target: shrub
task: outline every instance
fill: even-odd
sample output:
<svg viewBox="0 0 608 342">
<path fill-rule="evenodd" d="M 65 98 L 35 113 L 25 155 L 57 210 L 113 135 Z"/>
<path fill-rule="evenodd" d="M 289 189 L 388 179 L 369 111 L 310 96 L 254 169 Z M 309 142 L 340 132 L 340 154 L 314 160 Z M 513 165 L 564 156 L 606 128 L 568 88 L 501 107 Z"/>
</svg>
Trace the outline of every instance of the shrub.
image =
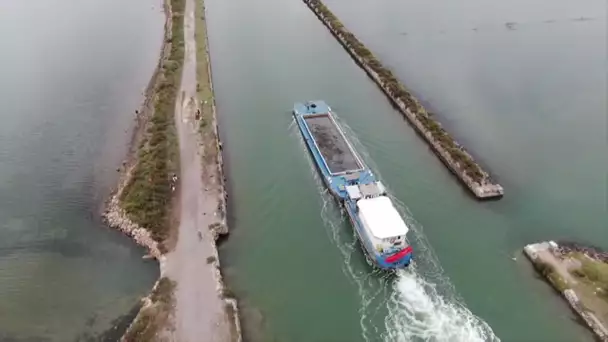
<svg viewBox="0 0 608 342">
<path fill-rule="evenodd" d="M 174 301 L 173 292 L 175 288 L 175 283 L 166 277 L 162 277 L 159 281 L 157 285 L 149 297 L 152 302 L 152 306 L 142 309 L 138 316 L 124 336 L 125 340 L 131 342 L 137 342 L 152 341 L 158 330 L 166 320 Z"/>
<path fill-rule="evenodd" d="M 176 97 L 180 82 L 184 55 L 183 24 L 183 13 L 185 5 L 185 0 L 171 0 L 172 16 L 172 25 L 171 48 L 168 58 L 162 61 L 161 73 L 155 92 L 154 112 L 146 130 L 146 137 L 140 145 L 137 163 L 133 171 L 132 176 L 121 195 L 122 204 L 124 209 L 132 220 L 141 226 L 147 228 L 155 240 L 162 243 L 168 234 L 168 212 L 172 194 L 170 177 L 171 167 L 177 154 L 177 149 L 174 128 L 174 112 Z"/>
<path fill-rule="evenodd" d="M 562 292 L 568 289 L 569 287 L 567 283 L 561 276 L 554 272 L 552 272 L 546 275 L 546 276 L 559 292 Z"/>
<path fill-rule="evenodd" d="M 582 270 L 578 269 L 575 269 L 570 272 L 575 276 L 579 278 L 586 278 L 586 276 L 584 272 Z"/>
</svg>

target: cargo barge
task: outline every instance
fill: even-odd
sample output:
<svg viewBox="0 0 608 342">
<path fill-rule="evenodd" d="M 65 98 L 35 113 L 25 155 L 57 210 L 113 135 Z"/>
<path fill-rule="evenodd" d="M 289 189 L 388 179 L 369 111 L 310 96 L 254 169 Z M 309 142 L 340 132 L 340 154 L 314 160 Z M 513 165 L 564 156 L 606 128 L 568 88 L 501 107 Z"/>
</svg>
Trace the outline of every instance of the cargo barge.
<svg viewBox="0 0 608 342">
<path fill-rule="evenodd" d="M 406 236 L 409 229 L 389 197 L 384 186 L 364 163 L 355 151 L 337 122 L 329 106 L 324 101 L 311 101 L 304 103 L 295 103 L 293 110 L 293 115 L 301 133 L 326 186 L 332 194 L 345 209 L 364 250 L 371 261 L 380 269 L 394 269 L 407 267 L 411 263 L 413 255 L 412 247 L 407 244 Z"/>
</svg>

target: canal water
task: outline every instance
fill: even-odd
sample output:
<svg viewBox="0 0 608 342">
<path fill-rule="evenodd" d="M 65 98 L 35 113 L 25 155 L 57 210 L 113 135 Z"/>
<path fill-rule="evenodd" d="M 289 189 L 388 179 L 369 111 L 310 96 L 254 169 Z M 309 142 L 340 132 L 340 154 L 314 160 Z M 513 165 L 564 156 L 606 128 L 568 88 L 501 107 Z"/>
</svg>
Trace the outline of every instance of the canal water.
<svg viewBox="0 0 608 342">
<path fill-rule="evenodd" d="M 104 226 L 98 219 L 103 202 L 117 181 L 116 169 L 121 163 L 134 121 L 133 117 L 158 58 L 164 21 L 159 1 L 78 0 L 58 1 L 3 1 L 0 5 L 0 34 L 3 44 L 0 60 L 0 91 L 2 95 L 0 134 L 0 341 L 73 341 L 93 338 L 97 340 L 137 304 L 138 298 L 148 292 L 158 274 L 157 264 L 140 259 L 145 252 L 121 234 Z M 110 334 L 107 340 L 114 341 Z"/>
<path fill-rule="evenodd" d="M 569 239 L 608 247 L 606 188 L 606 30 L 605 5 L 601 0 L 524 2 L 520 0 L 487 3 L 479 0 L 418 2 L 414 1 L 327 0 L 330 8 L 429 106 L 456 137 L 493 173 L 507 191 L 501 201 L 479 203 L 470 197 L 300 0 L 206 0 L 215 90 L 227 161 L 230 190 L 231 238 L 220 248 L 227 280 L 241 301 L 246 332 L 251 341 L 325 342 L 386 341 L 591 341 L 591 337 L 548 286 L 536 277 L 520 251 L 525 244 L 547 239 Z M 369 268 L 344 217 L 323 188 L 291 119 L 292 102 L 323 98 L 333 107 L 366 160 L 386 183 L 413 230 L 410 239 L 416 254 L 416 267 L 390 276 Z"/>
</svg>

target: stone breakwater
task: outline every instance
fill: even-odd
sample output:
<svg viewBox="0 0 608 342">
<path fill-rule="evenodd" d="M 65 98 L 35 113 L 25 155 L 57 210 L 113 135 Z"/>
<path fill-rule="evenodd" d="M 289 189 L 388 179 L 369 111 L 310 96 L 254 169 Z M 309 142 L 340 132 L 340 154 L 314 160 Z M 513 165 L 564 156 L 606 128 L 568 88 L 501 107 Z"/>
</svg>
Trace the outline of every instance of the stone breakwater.
<svg viewBox="0 0 608 342">
<path fill-rule="evenodd" d="M 608 263 L 608 253 L 600 248 L 591 246 L 585 246 L 572 242 L 565 242 L 559 241 L 558 244 L 560 253 L 564 254 L 572 252 L 579 252 L 583 253 L 589 257 L 593 259 L 599 260 L 603 262 Z"/>
<path fill-rule="evenodd" d="M 160 276 L 153 286 L 149 294 L 142 299 L 142 304 L 137 315 L 129 325 L 124 333 L 128 332 L 141 317 L 142 313 L 151 308 L 154 304 L 151 299 L 151 295 L 159 285 L 160 278 L 164 277 L 165 271 L 166 258 L 161 252 L 157 241 L 153 239 L 150 233 L 147 229 L 141 227 L 129 219 L 126 213 L 120 206 L 120 195 L 130 177 L 130 170 L 126 172 L 124 179 L 115 194 L 111 198 L 107 205 L 103 216 L 104 220 L 109 227 L 117 229 L 133 239 L 134 242 L 147 249 L 148 253 L 147 257 L 151 257 L 157 260 L 159 264 Z M 129 342 L 123 336 L 120 341 L 123 342 Z"/>
<path fill-rule="evenodd" d="M 451 172 L 455 174 L 470 191 L 479 199 L 499 198 L 504 195 L 504 190 L 500 184 L 494 183 L 488 172 L 484 171 L 474 160 L 472 156 L 445 131 L 438 122 L 433 119 L 430 114 L 406 89 L 373 55 L 352 33 L 348 31 L 333 13 L 320 0 L 303 0 L 306 4 L 324 24 L 355 61 L 381 89 L 391 101 L 414 127 L 417 132 L 425 139 L 435 153 Z"/>
<path fill-rule="evenodd" d="M 524 253 L 539 272 L 544 276 L 547 281 L 568 303 L 571 308 L 589 328 L 595 335 L 599 341 L 608 342 L 608 329 L 595 314 L 577 295 L 574 289 L 570 288 L 572 281 L 563 280 L 566 278 L 570 278 L 567 267 L 559 265 L 564 252 L 574 251 L 570 247 L 563 247 L 552 241 L 545 242 L 528 245 L 524 247 Z"/>
<path fill-rule="evenodd" d="M 158 242 L 152 238 L 150 232 L 146 229 L 141 227 L 129 219 L 125 211 L 121 208 L 119 199 L 120 191 L 113 195 L 107 206 L 106 210 L 103 216 L 107 225 L 113 228 L 117 229 L 133 239 L 137 244 L 146 248 L 149 254 L 148 255 L 156 259 L 160 262 L 163 256 L 159 249 Z"/>
<path fill-rule="evenodd" d="M 222 294 L 223 299 L 226 304 L 226 313 L 231 321 L 233 329 L 233 338 L 238 342 L 243 341 L 238 303 L 236 299 L 225 295 L 229 292 L 226 286 L 222 275 L 219 254 L 217 247 L 218 239 L 223 236 L 227 236 L 229 232 L 227 221 L 227 203 L 228 195 L 226 187 L 226 180 L 223 155 L 222 152 L 223 148 L 220 136 L 214 92 L 212 70 L 208 36 L 206 33 L 204 37 L 205 47 L 205 55 L 208 79 L 206 80 L 199 80 L 199 82 L 208 82 L 211 95 L 210 103 L 211 107 L 213 134 L 216 154 L 215 159 L 215 173 L 218 185 L 217 186 L 219 195 L 217 208 L 221 222 L 217 225 L 210 227 L 213 237 L 213 242 L 214 260 L 212 264 L 214 268 L 216 282 L 216 290 Z M 204 1 L 200 1 L 197 5 L 197 10 L 201 12 L 197 17 L 204 18 L 206 15 Z M 198 20 L 196 25 L 206 25 L 205 19 Z M 204 168 L 205 164 L 204 158 L 202 158 Z M 204 155 L 204 146 L 203 151 L 202 155 Z"/>
</svg>

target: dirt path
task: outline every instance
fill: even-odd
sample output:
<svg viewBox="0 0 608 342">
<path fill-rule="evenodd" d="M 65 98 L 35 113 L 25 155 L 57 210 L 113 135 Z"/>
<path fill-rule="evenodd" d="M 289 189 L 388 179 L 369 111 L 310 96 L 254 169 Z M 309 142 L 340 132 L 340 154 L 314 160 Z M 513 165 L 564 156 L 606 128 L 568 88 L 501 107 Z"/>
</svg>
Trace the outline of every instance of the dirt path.
<svg viewBox="0 0 608 342">
<path fill-rule="evenodd" d="M 208 227 L 213 224 L 220 221 L 215 212 L 220 200 L 218 191 L 213 191 L 213 180 L 203 179 L 200 137 L 195 119 L 196 105 L 196 57 L 194 0 L 187 0 L 184 17 L 185 33 L 185 57 L 181 87 L 177 102 L 175 116 L 180 148 L 181 169 L 180 186 L 180 222 L 178 230 L 178 237 L 174 250 L 167 255 L 166 274 L 177 283 L 175 294 L 175 314 L 173 318 L 173 331 L 169 333 L 170 340 L 179 342 L 218 341 L 230 341 L 230 324 L 225 311 L 225 303 L 219 296 L 216 269 L 207 259 L 216 257 L 216 252 L 213 237 Z"/>
</svg>

